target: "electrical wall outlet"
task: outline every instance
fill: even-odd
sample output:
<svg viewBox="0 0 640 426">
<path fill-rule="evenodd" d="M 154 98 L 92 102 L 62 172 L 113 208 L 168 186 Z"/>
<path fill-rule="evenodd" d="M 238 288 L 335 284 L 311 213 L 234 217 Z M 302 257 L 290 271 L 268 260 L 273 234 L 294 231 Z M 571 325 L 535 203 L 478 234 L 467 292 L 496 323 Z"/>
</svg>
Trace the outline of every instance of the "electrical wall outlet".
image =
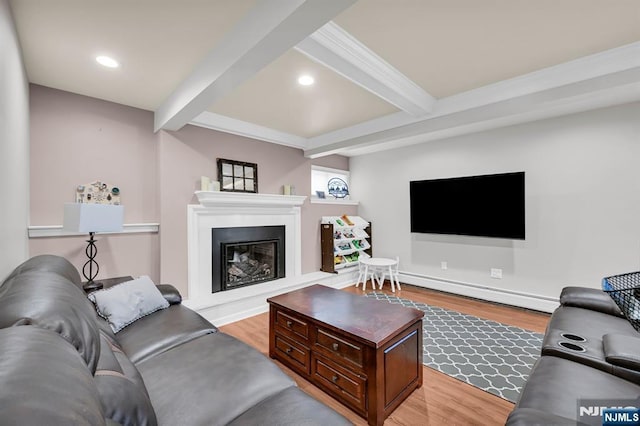
<svg viewBox="0 0 640 426">
<path fill-rule="evenodd" d="M 448 268 L 447 262 L 445 261 L 441 261 L 441 269 L 443 270 L 447 270 Z"/>
<path fill-rule="evenodd" d="M 492 278 L 501 279 L 502 277 L 502 269 L 495 268 L 491 268 L 490 275 Z"/>
</svg>

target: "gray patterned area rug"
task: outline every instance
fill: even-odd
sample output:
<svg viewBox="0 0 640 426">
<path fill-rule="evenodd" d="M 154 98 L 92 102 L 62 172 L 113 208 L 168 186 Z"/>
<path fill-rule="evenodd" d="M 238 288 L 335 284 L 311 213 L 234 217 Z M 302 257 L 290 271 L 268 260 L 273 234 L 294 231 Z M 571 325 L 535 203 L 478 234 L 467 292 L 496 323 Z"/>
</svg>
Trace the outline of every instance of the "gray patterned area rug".
<svg viewBox="0 0 640 426">
<path fill-rule="evenodd" d="M 534 332 L 442 308 L 412 301 L 383 293 L 373 292 L 365 296 L 418 309 L 426 312 L 423 321 L 423 364 L 511 402 L 517 402 L 520 391 L 540 353 L 543 334 Z"/>
</svg>

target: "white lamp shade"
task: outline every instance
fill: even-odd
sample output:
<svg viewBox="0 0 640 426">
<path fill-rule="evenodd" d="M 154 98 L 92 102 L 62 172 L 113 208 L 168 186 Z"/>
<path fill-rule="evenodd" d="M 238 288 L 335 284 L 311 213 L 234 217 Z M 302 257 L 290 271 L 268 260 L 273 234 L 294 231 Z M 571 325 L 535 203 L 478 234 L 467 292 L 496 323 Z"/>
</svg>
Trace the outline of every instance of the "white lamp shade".
<svg viewBox="0 0 640 426">
<path fill-rule="evenodd" d="M 91 204 L 83 203 L 65 203 L 64 208 L 64 229 L 70 231 L 86 233 L 95 232 L 114 232 L 121 231 L 123 227 L 124 211 L 124 207 L 120 205 Z"/>
</svg>

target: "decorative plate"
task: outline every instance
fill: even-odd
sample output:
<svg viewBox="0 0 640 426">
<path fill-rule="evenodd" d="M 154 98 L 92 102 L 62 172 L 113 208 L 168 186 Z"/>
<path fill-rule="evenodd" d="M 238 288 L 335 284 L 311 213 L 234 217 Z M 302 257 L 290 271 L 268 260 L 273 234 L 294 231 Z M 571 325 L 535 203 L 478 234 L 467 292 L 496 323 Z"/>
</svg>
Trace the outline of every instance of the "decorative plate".
<svg viewBox="0 0 640 426">
<path fill-rule="evenodd" d="M 349 191 L 347 183 L 343 180 L 339 178 L 331 178 L 328 182 L 328 193 L 333 196 L 337 199 L 341 199 L 349 195 Z"/>
</svg>

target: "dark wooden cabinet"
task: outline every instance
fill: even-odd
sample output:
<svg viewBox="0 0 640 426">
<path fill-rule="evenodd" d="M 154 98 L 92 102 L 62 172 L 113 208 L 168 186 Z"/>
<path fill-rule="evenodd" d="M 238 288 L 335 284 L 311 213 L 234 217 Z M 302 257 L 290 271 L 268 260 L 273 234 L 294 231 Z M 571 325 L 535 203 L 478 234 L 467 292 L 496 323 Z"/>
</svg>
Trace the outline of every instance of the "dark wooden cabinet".
<svg viewBox="0 0 640 426">
<path fill-rule="evenodd" d="M 270 340 L 269 355 L 278 360 L 366 419 L 370 425 L 382 425 L 386 417 L 414 390 L 422 385 L 422 311 L 371 299 L 319 285 L 309 287 L 268 299 L 270 306 Z"/>
</svg>

